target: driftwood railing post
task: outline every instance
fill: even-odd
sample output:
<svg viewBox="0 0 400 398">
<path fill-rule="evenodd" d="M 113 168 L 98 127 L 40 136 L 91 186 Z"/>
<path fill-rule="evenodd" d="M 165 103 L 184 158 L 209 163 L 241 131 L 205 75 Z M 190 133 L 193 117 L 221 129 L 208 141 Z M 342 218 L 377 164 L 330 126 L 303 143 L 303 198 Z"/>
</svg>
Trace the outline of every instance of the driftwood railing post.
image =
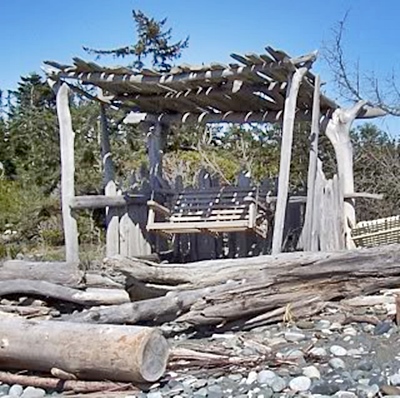
<svg viewBox="0 0 400 398">
<path fill-rule="evenodd" d="M 152 124 L 145 123 L 145 127 L 147 128 L 147 143 L 150 171 L 149 179 L 151 191 L 154 192 L 161 188 L 167 188 L 163 179 L 163 159 L 165 143 L 169 128 L 168 124 L 163 124 L 159 122 Z M 155 245 L 156 251 L 160 252 L 166 250 L 166 242 L 164 236 L 156 235 L 153 242 Z M 147 214 L 147 208 L 142 210 Z M 150 252 L 151 254 L 151 247 Z"/>
<path fill-rule="evenodd" d="M 317 172 L 318 146 L 320 128 L 319 130 L 320 114 L 320 76 L 316 75 L 315 81 L 313 103 L 310 142 L 309 162 L 307 184 L 307 198 L 304 224 L 299 245 L 304 251 L 318 251 L 318 238 L 316 234 L 316 227 L 314 224 L 319 221 L 313 216 L 315 203 L 315 188 Z"/>
<path fill-rule="evenodd" d="M 111 149 L 108 125 L 105 108 L 104 104 L 100 104 L 100 117 L 101 139 L 101 150 L 103 173 L 105 192 L 105 196 L 114 196 L 117 194 L 116 189 L 116 185 L 114 179 L 114 166 L 111 154 Z M 119 222 L 118 209 L 115 207 L 106 207 L 106 255 L 107 257 L 119 254 Z"/>
<path fill-rule="evenodd" d="M 281 252 L 282 246 L 285 217 L 288 195 L 289 176 L 290 170 L 293 135 L 297 98 L 301 82 L 309 67 L 305 66 L 295 70 L 289 77 L 284 110 L 281 147 L 281 152 L 279 168 L 278 193 L 278 197 L 276 207 L 274 225 L 272 249 L 272 254 L 276 254 Z"/>
<path fill-rule="evenodd" d="M 350 194 L 354 193 L 353 151 L 350 135 L 351 125 L 366 103 L 365 101 L 360 101 L 350 109 L 337 109 L 333 114 L 326 127 L 326 134 L 333 146 L 335 151 L 337 162 L 338 176 L 343 194 Z M 356 220 L 354 199 L 347 199 L 344 204 L 343 208 L 345 244 L 348 249 L 355 247 L 354 243 L 351 238 L 351 228 L 356 225 Z"/>
<path fill-rule="evenodd" d="M 56 105 L 59 124 L 60 138 L 61 166 L 61 197 L 63 224 L 65 241 L 65 254 L 67 262 L 79 262 L 79 251 L 77 223 L 72 214 L 72 210 L 70 206 L 71 202 L 75 195 L 74 188 L 74 174 L 75 170 L 74 159 L 74 135 L 69 105 L 69 96 L 70 90 L 66 82 L 59 85 L 55 85 L 56 97 Z"/>
</svg>

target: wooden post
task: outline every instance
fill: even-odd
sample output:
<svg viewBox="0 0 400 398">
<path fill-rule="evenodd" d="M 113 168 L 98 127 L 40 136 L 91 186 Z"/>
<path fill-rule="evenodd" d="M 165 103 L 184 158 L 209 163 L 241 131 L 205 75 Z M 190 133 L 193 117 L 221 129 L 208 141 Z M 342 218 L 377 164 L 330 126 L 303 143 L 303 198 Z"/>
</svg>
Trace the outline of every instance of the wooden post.
<svg viewBox="0 0 400 398">
<path fill-rule="evenodd" d="M 114 166 L 111 154 L 111 149 L 108 125 L 105 108 L 104 104 L 100 104 L 100 116 L 101 138 L 101 151 L 105 192 L 105 196 L 114 196 L 117 194 L 116 185 L 114 179 Z M 106 255 L 107 257 L 115 255 L 119 253 L 119 222 L 118 209 L 114 207 L 106 207 Z"/>
<path fill-rule="evenodd" d="M 315 80 L 312 115 L 312 119 L 310 141 L 309 166 L 308 169 L 307 198 L 304 224 L 300 241 L 298 246 L 306 251 L 315 250 L 318 245 L 317 238 L 316 236 L 312 234 L 313 228 L 313 211 L 315 200 L 314 200 L 318 153 L 319 130 L 320 112 L 320 76 L 316 75 Z"/>
<path fill-rule="evenodd" d="M 350 194 L 354 192 L 353 150 L 350 135 L 351 125 L 366 103 L 365 101 L 360 101 L 350 109 L 337 109 L 333 114 L 326 127 L 326 134 L 333 146 L 335 151 L 337 161 L 338 175 L 342 190 L 346 194 Z M 351 228 L 355 226 L 356 222 L 354 199 L 346 199 L 344 206 L 344 226 L 345 244 L 348 249 L 356 247 L 351 238 Z"/>
<path fill-rule="evenodd" d="M 148 131 L 147 138 L 148 152 L 150 167 L 150 183 L 152 190 L 157 189 L 160 185 L 162 181 L 162 170 L 163 144 L 166 138 L 162 135 L 166 133 L 165 128 L 161 123 L 155 123 L 154 125 L 150 125 Z"/>
<path fill-rule="evenodd" d="M 67 262 L 75 263 L 79 262 L 79 251 L 77 223 L 72 214 L 70 204 L 75 195 L 74 188 L 74 174 L 75 170 L 74 161 L 74 133 L 72 127 L 72 123 L 69 105 L 69 95 L 70 89 L 66 83 L 63 83 L 56 88 L 56 103 L 60 134 L 61 168 L 61 196 L 63 223 L 65 242 L 65 253 Z"/>
<path fill-rule="evenodd" d="M 281 148 L 280 165 L 278 185 L 278 195 L 275 214 L 272 249 L 272 254 L 276 254 L 281 253 L 286 210 L 288 195 L 289 175 L 290 171 L 292 144 L 297 98 L 302 79 L 308 70 L 307 66 L 295 70 L 293 74 L 289 77 L 288 86 L 286 95 L 283 122 Z"/>
</svg>

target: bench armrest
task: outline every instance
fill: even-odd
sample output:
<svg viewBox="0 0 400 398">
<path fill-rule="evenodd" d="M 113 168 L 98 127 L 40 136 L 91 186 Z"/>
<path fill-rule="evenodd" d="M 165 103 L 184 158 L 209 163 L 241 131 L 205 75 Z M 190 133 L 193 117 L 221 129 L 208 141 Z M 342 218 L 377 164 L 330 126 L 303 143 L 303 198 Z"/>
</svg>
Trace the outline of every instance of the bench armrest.
<svg viewBox="0 0 400 398">
<path fill-rule="evenodd" d="M 153 210 L 164 215 L 169 216 L 171 213 L 169 209 L 162 205 L 152 200 L 149 200 L 147 203 L 148 207 Z"/>
<path fill-rule="evenodd" d="M 248 196 L 244 198 L 244 201 L 247 202 L 253 203 L 257 205 L 257 207 L 261 208 L 263 211 L 267 212 L 267 213 L 271 211 L 268 207 L 260 202 L 260 201 L 253 197 L 249 196 Z"/>
</svg>

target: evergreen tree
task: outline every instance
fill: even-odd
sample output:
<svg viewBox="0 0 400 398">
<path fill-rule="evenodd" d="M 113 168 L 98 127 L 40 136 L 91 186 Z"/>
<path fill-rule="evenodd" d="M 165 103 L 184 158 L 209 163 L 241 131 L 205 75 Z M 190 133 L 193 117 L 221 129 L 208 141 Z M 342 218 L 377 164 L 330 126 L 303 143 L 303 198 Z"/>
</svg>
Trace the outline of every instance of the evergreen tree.
<svg viewBox="0 0 400 398">
<path fill-rule="evenodd" d="M 172 29 L 165 27 L 167 20 L 166 18 L 158 21 L 145 15 L 141 10 L 135 11 L 133 9 L 132 16 L 136 26 L 137 40 L 135 44 L 121 47 L 109 50 L 91 49 L 93 48 L 83 47 L 85 51 L 91 54 L 96 54 L 97 56 L 112 55 L 118 58 L 133 57 L 133 62 L 128 66 L 138 69 L 145 67 L 146 60 L 149 60 L 151 66 L 161 71 L 167 71 L 171 69 L 171 62 L 179 58 L 182 52 L 188 45 L 189 38 L 172 43 Z"/>
</svg>

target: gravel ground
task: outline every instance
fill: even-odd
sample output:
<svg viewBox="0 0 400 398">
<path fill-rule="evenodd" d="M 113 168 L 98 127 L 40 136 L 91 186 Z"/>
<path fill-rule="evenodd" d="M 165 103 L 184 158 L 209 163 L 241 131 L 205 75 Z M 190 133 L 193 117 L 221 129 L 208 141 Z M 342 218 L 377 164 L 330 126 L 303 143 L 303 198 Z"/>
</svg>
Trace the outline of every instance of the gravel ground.
<svg viewBox="0 0 400 398">
<path fill-rule="evenodd" d="M 248 332 L 234 332 L 215 334 L 209 337 L 197 338 L 187 335 L 181 335 L 170 341 L 173 346 L 201 351 L 225 354 L 232 358 L 242 357 L 243 364 L 208 367 L 204 365 L 183 367 L 168 371 L 164 379 L 147 390 L 135 395 L 120 395 L 129 397 L 152 398 L 173 397 L 212 398 L 234 397 L 238 398 L 297 397 L 329 397 L 348 398 L 357 397 L 364 398 L 386 396 L 400 398 L 400 330 L 388 317 L 380 306 L 358 312 L 380 313 L 382 321 L 375 325 L 363 322 L 343 324 L 343 317 L 327 313 L 316 319 L 309 321 L 300 321 L 292 325 L 281 324 L 258 328 Z M 38 398 L 53 395 L 41 389 L 30 387 L 0 385 L 0 396 L 7 397 Z M 260 359 L 252 364 L 246 360 L 256 357 Z"/>
</svg>

